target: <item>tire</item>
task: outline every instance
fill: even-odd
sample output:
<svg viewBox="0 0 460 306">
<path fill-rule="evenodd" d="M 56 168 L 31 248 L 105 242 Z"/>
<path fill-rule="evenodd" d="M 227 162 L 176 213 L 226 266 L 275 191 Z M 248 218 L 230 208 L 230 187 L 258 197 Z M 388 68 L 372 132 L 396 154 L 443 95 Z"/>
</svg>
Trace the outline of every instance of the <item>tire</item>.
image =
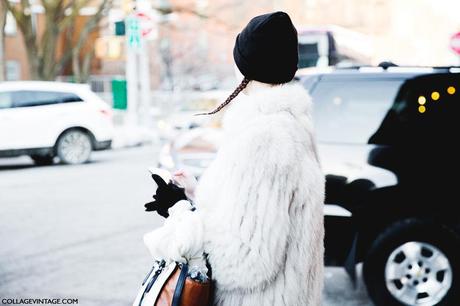
<svg viewBox="0 0 460 306">
<path fill-rule="evenodd" d="M 60 136 L 56 144 L 56 151 L 57 155 L 62 163 L 67 164 L 81 164 L 85 163 L 89 160 L 92 150 L 92 144 L 91 137 L 88 133 L 81 130 L 73 129 L 66 132 Z"/>
<path fill-rule="evenodd" d="M 441 305 L 445 306 L 458 305 L 460 298 L 460 241 L 459 236 L 442 225 L 431 222 L 413 219 L 398 222 L 386 229 L 373 243 L 363 265 L 363 276 L 369 295 L 375 304 L 379 306 L 424 305 L 422 306 Z"/>
<path fill-rule="evenodd" d="M 30 155 L 31 159 L 33 160 L 36 165 L 41 166 L 48 165 L 52 165 L 54 161 L 54 156 L 52 155 Z"/>
</svg>

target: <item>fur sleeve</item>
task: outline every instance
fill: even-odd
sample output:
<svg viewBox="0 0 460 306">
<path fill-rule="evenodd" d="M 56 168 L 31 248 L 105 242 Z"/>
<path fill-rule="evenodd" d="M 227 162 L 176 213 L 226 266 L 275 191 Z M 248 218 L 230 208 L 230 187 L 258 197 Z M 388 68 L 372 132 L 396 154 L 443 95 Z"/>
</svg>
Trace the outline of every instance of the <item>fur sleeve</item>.
<svg viewBox="0 0 460 306">
<path fill-rule="evenodd" d="M 165 221 L 164 225 L 144 235 L 144 242 L 151 254 L 154 260 L 170 260 L 180 262 L 186 262 L 196 258 L 201 258 L 203 253 L 203 228 L 201 220 L 198 214 L 192 211 L 190 203 L 185 200 L 181 200 L 168 210 L 170 215 Z"/>
<path fill-rule="evenodd" d="M 203 220 L 205 228 L 206 248 L 213 271 L 213 277 L 222 290 L 249 290 L 260 287 L 274 279 L 283 267 L 286 255 L 290 223 L 288 212 L 296 184 L 295 164 L 296 152 L 292 139 L 283 128 L 261 126 L 248 129 L 225 145 L 216 158 L 213 171 L 205 180 L 200 192 L 206 192 L 213 189 L 216 196 L 212 205 L 213 209 L 203 211 Z"/>
</svg>

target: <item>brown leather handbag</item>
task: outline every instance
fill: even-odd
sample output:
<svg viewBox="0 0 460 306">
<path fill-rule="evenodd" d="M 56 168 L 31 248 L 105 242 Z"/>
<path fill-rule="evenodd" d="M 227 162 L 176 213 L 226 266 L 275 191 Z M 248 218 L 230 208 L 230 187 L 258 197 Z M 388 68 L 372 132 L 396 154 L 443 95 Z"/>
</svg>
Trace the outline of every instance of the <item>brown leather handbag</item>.
<svg viewBox="0 0 460 306">
<path fill-rule="evenodd" d="M 212 284 L 209 279 L 205 282 L 199 282 L 188 277 L 188 264 L 180 264 L 173 262 L 169 264 L 161 262 L 159 268 L 154 266 L 145 279 L 135 300 L 132 306 L 212 306 Z"/>
</svg>

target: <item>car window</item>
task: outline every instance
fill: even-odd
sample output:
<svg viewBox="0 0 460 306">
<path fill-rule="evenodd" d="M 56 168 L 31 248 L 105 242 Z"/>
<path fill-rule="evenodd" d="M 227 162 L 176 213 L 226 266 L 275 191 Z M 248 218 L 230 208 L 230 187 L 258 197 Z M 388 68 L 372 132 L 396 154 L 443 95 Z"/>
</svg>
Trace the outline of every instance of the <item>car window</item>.
<svg viewBox="0 0 460 306">
<path fill-rule="evenodd" d="M 11 92 L 12 102 L 14 107 L 24 107 L 46 105 L 62 103 L 77 102 L 84 101 L 75 94 L 63 92 L 41 91 L 15 91 Z"/>
<path fill-rule="evenodd" d="M 12 100 L 11 93 L 9 92 L 0 92 L 0 109 L 12 108 Z"/>
<path fill-rule="evenodd" d="M 299 58 L 298 67 L 300 68 L 320 66 L 322 64 L 321 61 L 328 58 L 329 52 L 329 38 L 327 33 L 305 33 L 298 36 L 298 48 Z M 322 63 L 327 65 L 327 63 Z"/>
<path fill-rule="evenodd" d="M 299 50 L 299 66 L 300 68 L 311 67 L 315 67 L 319 58 L 319 54 L 318 47 L 317 43 L 312 43 L 308 44 L 299 44 L 298 48 Z"/>
<path fill-rule="evenodd" d="M 369 142 L 379 144 L 418 145 L 424 145 L 442 142 L 450 143 L 453 139 L 457 138 L 458 127 L 456 125 L 460 102 L 460 74 L 433 74 L 417 77 L 407 81 L 402 87 L 394 103 L 380 126 Z"/>
<path fill-rule="evenodd" d="M 342 81 L 335 80 L 331 81 L 320 81 L 311 93 L 314 105 L 314 117 L 317 136 L 318 140 L 322 142 L 348 143 L 355 144 L 366 144 L 373 133 L 377 130 L 390 107 L 391 107 L 403 80 L 344 80 Z"/>
</svg>

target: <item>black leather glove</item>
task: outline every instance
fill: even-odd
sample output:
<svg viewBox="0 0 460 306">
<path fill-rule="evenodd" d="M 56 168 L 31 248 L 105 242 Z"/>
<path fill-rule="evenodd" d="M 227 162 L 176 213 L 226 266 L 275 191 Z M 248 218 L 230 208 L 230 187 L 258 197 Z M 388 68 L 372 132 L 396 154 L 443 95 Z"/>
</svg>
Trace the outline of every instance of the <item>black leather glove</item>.
<svg viewBox="0 0 460 306">
<path fill-rule="evenodd" d="M 158 214 L 166 218 L 169 217 L 168 209 L 181 200 L 187 200 L 184 188 L 179 187 L 171 182 L 167 183 L 159 176 L 153 173 L 152 178 L 156 183 L 158 187 L 156 193 L 153 197 L 155 200 L 144 205 L 146 211 L 157 211 Z"/>
</svg>

